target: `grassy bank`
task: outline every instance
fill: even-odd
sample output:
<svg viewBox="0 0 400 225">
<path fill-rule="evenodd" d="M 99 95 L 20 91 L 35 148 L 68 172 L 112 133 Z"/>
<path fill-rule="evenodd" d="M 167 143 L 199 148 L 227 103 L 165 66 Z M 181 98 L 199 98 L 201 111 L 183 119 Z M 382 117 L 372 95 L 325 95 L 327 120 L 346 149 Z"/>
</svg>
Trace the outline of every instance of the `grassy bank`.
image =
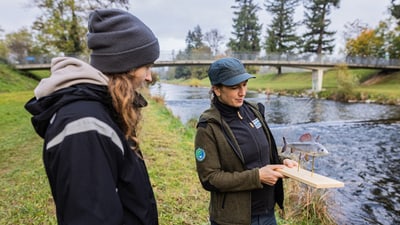
<svg viewBox="0 0 400 225">
<path fill-rule="evenodd" d="M 316 97 L 325 99 L 366 102 L 373 102 L 385 104 L 400 104 L 400 72 L 387 72 L 371 69 L 349 69 L 341 67 L 324 72 L 322 91 L 316 95 Z M 311 71 L 306 72 L 298 72 L 286 73 L 279 75 L 273 73 L 263 74 L 256 74 L 256 78 L 249 81 L 248 86 L 249 90 L 273 94 L 297 96 L 302 96 L 308 94 L 312 87 L 312 80 Z M 200 80 L 194 79 L 166 81 L 171 83 L 195 86 L 200 86 L 209 87 L 210 85 L 208 78 Z"/>
<path fill-rule="evenodd" d="M 56 224 L 54 205 L 42 161 L 42 141 L 35 133 L 30 122 L 30 115 L 24 110 L 23 106 L 32 96 L 32 90 L 37 85 L 37 81 L 21 75 L 8 67 L 0 67 L 0 119 L 0 184 L 0 224 L 10 225 L 15 224 Z M 208 218 L 208 193 L 202 189 L 196 174 L 193 153 L 193 140 L 195 129 L 190 125 L 183 125 L 162 103 L 162 99 L 156 98 L 150 101 L 150 105 L 144 109 L 144 121 L 141 136 L 143 150 L 158 203 L 160 224 L 176 225 L 181 224 L 191 225 L 207 224 Z M 324 203 L 326 192 L 303 187 L 290 180 L 286 180 L 285 185 L 286 198 L 285 203 L 286 215 L 284 219 L 279 218 L 277 223 L 286 225 L 299 224 L 332 224 Z M 265 75 L 264 79 L 269 79 L 278 86 L 279 82 L 283 85 L 283 81 L 277 82 L 278 78 L 269 78 Z M 204 86 L 208 86 L 208 80 L 202 80 Z M 39 70 L 37 75 L 45 77 Z M 300 80 L 294 84 L 300 85 Z"/>
<path fill-rule="evenodd" d="M 35 134 L 30 122 L 30 117 L 23 107 L 24 103 L 32 96 L 32 91 L 0 94 L 0 134 L 0 159 L 0 224 L 56 224 L 54 207 L 42 161 L 42 140 Z M 145 109 L 144 116 L 145 124 L 142 129 L 143 149 L 158 202 L 161 224 L 202 224 L 207 222 L 207 193 L 203 191 L 198 181 L 194 168 L 193 149 L 192 145 L 193 129 L 188 129 L 183 126 L 178 119 L 173 117 L 170 111 L 160 104 L 153 103 Z"/>
<path fill-rule="evenodd" d="M 199 183 L 195 169 L 195 164 L 193 154 L 193 144 L 194 128 L 182 125 L 179 119 L 173 117 L 171 113 L 164 105 L 152 100 L 149 106 L 144 109 L 144 121 L 141 136 L 142 141 L 141 145 L 143 150 L 158 203 L 160 223 L 169 225 L 186 224 L 196 225 L 208 223 L 208 193 L 204 191 Z M 0 94 L 0 134 L 0 159 L 0 224 L 10 225 L 15 224 L 56 224 L 55 211 L 46 175 L 43 167 L 41 155 L 42 141 L 34 132 L 30 122 L 30 117 L 23 107 L 24 103 L 31 97 L 32 91 Z M 333 224 L 330 220 L 326 219 L 326 207 L 320 202 L 324 193 L 311 193 L 311 189 L 306 191 L 297 184 L 286 180 L 286 220 L 279 219 L 279 224 Z M 304 195 L 315 197 L 317 202 L 310 198 L 305 201 Z M 294 191 L 299 194 L 294 195 Z"/>
<path fill-rule="evenodd" d="M 0 130 L 1 134 L 0 157 L 0 224 L 56 224 L 53 202 L 41 158 L 42 141 L 34 132 L 30 122 L 30 117 L 23 107 L 24 103 L 31 97 L 32 92 L 0 93 Z M 206 222 L 207 196 L 199 185 L 194 169 L 192 142 L 193 131 L 186 130 L 179 120 L 173 117 L 167 109 L 161 105 L 153 103 L 144 111 L 145 126 L 143 126 L 143 149 L 158 200 L 161 224 L 201 224 Z"/>
<path fill-rule="evenodd" d="M 202 188 L 198 180 L 195 168 L 193 141 L 194 129 L 183 126 L 179 119 L 175 118 L 169 110 L 162 104 L 158 104 L 152 101 L 149 107 L 145 108 L 144 113 L 144 118 L 143 129 L 141 134 L 143 142 L 141 145 L 143 149 L 148 165 L 149 173 L 152 180 L 158 203 L 159 211 L 159 217 L 161 224 L 207 224 L 208 194 Z"/>
<path fill-rule="evenodd" d="M 0 94 L 0 133 L 0 191 L 0 224 L 56 224 L 53 203 L 42 162 L 41 146 L 42 142 L 34 132 L 30 122 L 30 117 L 23 107 L 24 103 L 31 97 L 32 91 L 27 92 L 16 92 Z"/>
</svg>

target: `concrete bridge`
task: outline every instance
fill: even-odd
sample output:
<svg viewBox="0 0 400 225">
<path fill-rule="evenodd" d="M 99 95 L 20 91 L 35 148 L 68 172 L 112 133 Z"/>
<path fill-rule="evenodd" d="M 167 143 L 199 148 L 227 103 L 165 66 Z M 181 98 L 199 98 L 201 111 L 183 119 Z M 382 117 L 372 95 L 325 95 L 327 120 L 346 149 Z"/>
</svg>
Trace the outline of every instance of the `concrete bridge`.
<svg viewBox="0 0 400 225">
<path fill-rule="evenodd" d="M 288 55 L 282 55 L 269 54 L 263 56 L 257 53 L 231 53 L 222 57 L 235 57 L 241 60 L 244 65 L 282 67 L 291 67 L 312 70 L 312 89 L 314 92 L 318 92 L 322 90 L 322 83 L 324 71 L 343 64 L 349 68 L 360 68 L 388 70 L 400 70 L 400 60 L 369 57 L 336 57 L 329 55 L 318 56 L 314 54 Z M 204 54 L 180 55 L 177 58 L 173 53 L 167 52 L 161 52 L 159 59 L 155 62 L 154 67 L 192 66 L 208 66 L 218 58 L 212 55 Z M 50 69 L 50 57 L 47 57 L 45 61 L 43 57 L 17 64 L 15 64 L 16 69 L 23 70 L 27 70 Z"/>
</svg>

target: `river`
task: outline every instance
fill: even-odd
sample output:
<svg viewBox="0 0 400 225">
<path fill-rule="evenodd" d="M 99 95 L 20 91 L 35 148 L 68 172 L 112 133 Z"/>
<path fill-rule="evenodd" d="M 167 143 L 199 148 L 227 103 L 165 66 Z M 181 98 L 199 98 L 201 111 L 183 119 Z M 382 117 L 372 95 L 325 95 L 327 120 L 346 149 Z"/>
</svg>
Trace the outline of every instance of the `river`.
<svg viewBox="0 0 400 225">
<path fill-rule="evenodd" d="M 400 224 L 400 106 L 358 103 L 343 103 L 325 100 L 271 95 L 249 92 L 245 99 L 249 101 L 263 103 L 266 107 L 266 117 L 276 141 L 279 146 L 283 145 L 282 136 L 291 141 L 297 141 L 301 134 L 308 132 L 315 136 L 320 136 L 319 141 L 329 150 L 330 154 L 316 159 L 315 172 L 344 182 L 345 187 L 329 189 L 330 202 L 329 211 L 334 217 L 336 222 L 341 225 L 376 224 L 387 225 Z M 210 103 L 208 89 L 159 83 L 151 87 L 151 94 L 164 97 L 166 106 L 185 124 L 190 119 L 197 119 L 201 112 L 208 108 Z"/>
</svg>

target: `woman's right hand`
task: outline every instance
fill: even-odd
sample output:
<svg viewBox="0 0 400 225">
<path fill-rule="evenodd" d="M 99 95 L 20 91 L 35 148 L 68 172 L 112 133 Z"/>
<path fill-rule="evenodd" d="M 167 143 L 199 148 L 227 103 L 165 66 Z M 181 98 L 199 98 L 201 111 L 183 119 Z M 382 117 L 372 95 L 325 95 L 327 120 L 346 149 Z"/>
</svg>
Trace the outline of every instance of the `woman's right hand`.
<svg viewBox="0 0 400 225">
<path fill-rule="evenodd" d="M 279 172 L 275 170 L 279 169 L 283 169 L 284 167 L 284 165 L 279 164 L 275 164 L 273 165 L 267 165 L 259 169 L 259 173 L 260 181 L 265 184 L 272 186 L 275 185 L 275 184 L 279 178 L 283 178 L 283 175 Z"/>
</svg>

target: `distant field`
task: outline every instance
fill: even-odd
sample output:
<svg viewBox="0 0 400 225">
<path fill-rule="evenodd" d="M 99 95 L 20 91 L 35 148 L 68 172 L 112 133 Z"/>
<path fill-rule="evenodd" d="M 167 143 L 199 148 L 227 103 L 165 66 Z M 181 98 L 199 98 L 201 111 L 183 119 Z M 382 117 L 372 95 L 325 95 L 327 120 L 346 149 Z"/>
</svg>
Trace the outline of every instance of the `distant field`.
<svg viewBox="0 0 400 225">
<path fill-rule="evenodd" d="M 376 76 L 381 71 L 370 69 L 352 69 L 347 72 L 358 82 L 353 91 L 367 95 L 371 98 L 383 99 L 387 98 L 394 99 L 400 99 L 400 72 L 384 75 Z M 301 93 L 312 88 L 312 80 L 311 71 L 305 72 L 293 72 L 277 75 L 273 73 L 263 74 L 256 74 L 256 78 L 249 80 L 248 86 L 250 90 L 260 91 Z M 0 93 L 4 92 L 32 90 L 37 84 L 38 80 L 50 76 L 50 70 L 37 70 L 29 71 L 29 73 L 34 79 L 21 74 L 7 65 L 0 63 Z M 338 88 L 337 77 L 337 70 L 330 70 L 324 72 L 323 83 L 323 91 L 332 92 Z M 210 86 L 208 78 L 201 80 L 196 80 L 192 79 L 186 80 L 173 80 L 167 82 L 190 85 Z"/>
<path fill-rule="evenodd" d="M 382 96 L 387 98 L 400 99 L 400 72 L 393 73 L 389 75 L 385 75 L 375 76 L 381 72 L 379 70 L 365 69 L 352 69 L 354 70 L 347 70 L 357 83 L 353 91 L 362 93 L 369 94 L 373 97 L 376 96 Z M 256 79 L 249 79 L 248 86 L 249 90 L 260 91 L 264 92 L 265 90 L 276 92 L 294 91 L 300 93 L 306 90 L 311 90 L 312 86 L 312 77 L 311 72 L 298 72 L 294 73 L 285 73 L 281 75 L 271 74 L 256 74 Z M 337 70 L 328 70 L 330 71 L 325 71 L 323 79 L 323 90 L 328 91 L 334 91 L 338 88 L 337 75 Z M 194 83 L 201 86 L 211 86 L 207 77 L 206 79 L 194 81 L 193 80 L 181 81 L 172 81 L 172 83 L 181 83 L 190 85 Z"/>
</svg>

